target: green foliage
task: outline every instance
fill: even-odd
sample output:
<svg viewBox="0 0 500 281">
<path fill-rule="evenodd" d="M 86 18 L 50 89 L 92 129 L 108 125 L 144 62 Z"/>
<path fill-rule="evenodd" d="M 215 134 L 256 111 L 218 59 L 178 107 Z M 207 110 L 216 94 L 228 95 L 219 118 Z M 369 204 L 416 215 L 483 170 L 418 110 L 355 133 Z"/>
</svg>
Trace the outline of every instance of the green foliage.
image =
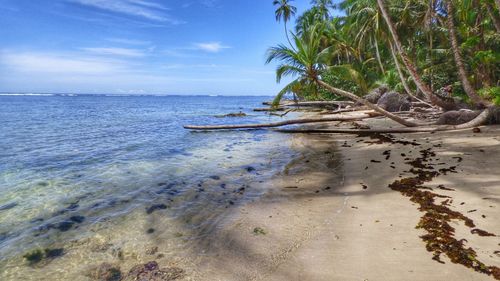
<svg viewBox="0 0 500 281">
<path fill-rule="evenodd" d="M 297 16 L 294 35 L 290 48 L 280 45 L 269 50 L 268 61 L 277 61 L 281 63 L 277 70 L 277 81 L 286 76 L 296 79 L 278 94 L 277 101 L 286 95 L 293 94 L 303 100 L 332 99 L 340 98 L 317 86 L 316 80 L 320 79 L 333 86 L 362 96 L 377 84 L 385 84 L 392 90 L 404 92 L 402 78 L 408 84 L 412 91 L 416 91 L 416 86 L 412 78 L 413 74 L 401 60 L 402 77 L 397 71 L 390 47 L 395 43 L 376 0 L 343 0 L 334 4 L 329 0 L 313 0 L 309 9 Z M 448 3 L 452 4 L 452 15 L 459 51 L 470 84 L 476 89 L 486 88 L 490 85 L 499 86 L 500 74 L 500 35 L 496 29 L 490 16 L 491 9 L 498 15 L 498 11 L 493 1 L 409 1 L 383 0 L 399 37 L 402 48 L 415 67 L 418 74 L 428 87 L 436 91 L 447 86 L 453 86 L 453 95 L 468 100 L 458 73 L 458 65 L 452 50 L 451 34 L 448 24 Z M 485 99 L 497 100 L 497 94 L 484 94 Z M 284 4 L 289 5 L 290 1 L 274 0 L 274 4 Z M 335 13 L 332 9 L 340 9 L 341 13 Z"/>
<path fill-rule="evenodd" d="M 484 97 L 492 99 L 493 101 L 496 105 L 500 105 L 500 86 L 497 86 L 493 87 L 489 87 L 479 90 L 479 94 Z"/>
</svg>

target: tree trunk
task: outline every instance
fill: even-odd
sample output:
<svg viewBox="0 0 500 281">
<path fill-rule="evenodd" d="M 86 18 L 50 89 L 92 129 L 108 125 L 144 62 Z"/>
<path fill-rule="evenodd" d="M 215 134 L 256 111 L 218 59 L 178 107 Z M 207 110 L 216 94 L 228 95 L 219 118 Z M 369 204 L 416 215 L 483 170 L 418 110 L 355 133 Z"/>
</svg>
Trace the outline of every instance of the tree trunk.
<svg viewBox="0 0 500 281">
<path fill-rule="evenodd" d="M 376 53 L 376 57 L 378 62 L 383 75 L 385 75 L 385 70 L 382 63 L 379 49 L 377 40 L 375 36 L 373 36 L 373 40 L 372 38 L 374 44 Z"/>
<path fill-rule="evenodd" d="M 453 5 L 451 0 L 447 0 L 447 25 L 449 33 L 452 49 L 453 54 L 458 71 L 461 82 L 464 89 L 466 93 L 469 97 L 476 105 L 480 106 L 484 106 L 484 102 L 472 86 L 468 78 L 458 44 L 457 36 L 453 19 Z"/>
<path fill-rule="evenodd" d="M 399 63 L 398 59 L 396 55 L 393 47 L 391 43 L 390 46 L 390 48 L 393 59 L 398 73 L 401 81 L 405 90 L 409 96 L 410 95 L 413 98 L 428 105 L 433 106 L 418 98 L 414 95 L 412 94 L 411 89 L 410 89 L 408 84 L 407 84 L 400 66 Z"/>
<path fill-rule="evenodd" d="M 400 117 L 387 111 L 376 105 L 371 103 L 366 100 L 355 95 L 351 93 L 334 87 L 318 79 L 317 83 L 329 91 L 360 103 L 377 112 L 398 123 L 408 127 L 414 127 L 419 125 L 417 123 L 411 122 Z"/>
<path fill-rule="evenodd" d="M 277 127 L 296 124 L 317 123 L 322 122 L 345 121 L 354 121 L 372 117 L 377 116 L 379 114 L 368 113 L 364 113 L 364 114 L 348 116 L 340 116 L 325 118 L 315 118 L 295 119 L 272 123 L 254 124 L 248 124 L 226 125 L 210 125 L 206 126 L 190 125 L 185 125 L 184 128 L 194 130 L 213 130 L 236 129 L 249 129 L 268 128 Z"/>
<path fill-rule="evenodd" d="M 430 127 L 402 128 L 392 128 L 370 129 L 283 129 L 277 131 L 287 133 L 318 133 L 322 134 L 327 133 L 358 134 L 367 133 L 411 133 L 432 132 L 447 131 L 468 129 L 484 125 L 489 121 L 492 115 L 498 108 L 491 106 L 485 110 L 478 116 L 474 119 L 469 122 L 459 125 L 450 125 Z"/>
<path fill-rule="evenodd" d="M 284 22 L 285 34 L 288 42 L 292 49 L 295 50 L 294 46 L 291 42 L 289 38 L 289 36 L 287 26 L 287 21 L 285 20 Z"/>
<path fill-rule="evenodd" d="M 500 12 L 500 0 L 495 0 L 497 7 L 497 8 Z"/>
<path fill-rule="evenodd" d="M 495 14 L 494 8 L 489 4 L 491 3 L 485 3 L 488 13 L 490 16 L 497 32 L 498 33 L 500 34 L 500 20 Z"/>
<path fill-rule="evenodd" d="M 430 102 L 438 106 L 445 108 L 450 105 L 444 102 L 435 95 L 432 92 L 426 84 L 422 80 L 416 69 L 415 65 L 411 61 L 406 54 L 402 47 L 402 45 L 398 35 L 388 13 L 387 12 L 383 0 L 377 0 L 378 5 L 382 13 L 383 17 L 386 22 L 391 34 L 395 44 L 398 52 L 416 85 L 419 90 L 423 93 Z"/>
</svg>

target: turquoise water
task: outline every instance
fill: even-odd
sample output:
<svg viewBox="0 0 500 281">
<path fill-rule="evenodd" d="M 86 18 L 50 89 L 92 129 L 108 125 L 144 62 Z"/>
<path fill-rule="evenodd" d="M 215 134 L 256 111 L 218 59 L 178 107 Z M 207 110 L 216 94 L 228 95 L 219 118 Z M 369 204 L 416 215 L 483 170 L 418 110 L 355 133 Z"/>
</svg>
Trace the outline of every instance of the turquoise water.
<svg viewBox="0 0 500 281">
<path fill-rule="evenodd" d="M 275 173 L 291 156 L 287 136 L 264 130 L 205 132 L 190 132 L 181 127 L 185 124 L 208 124 L 262 122 L 275 121 L 279 118 L 252 112 L 252 108 L 262 107 L 261 102 L 267 97 L 151 96 L 0 96 L 0 271 L 9 272 L 4 278 L 13 279 L 12 272 L 28 267 L 21 256 L 37 248 L 63 247 L 66 256 L 70 257 L 73 250 L 68 244 L 116 230 L 111 239 L 129 242 L 134 231 L 147 235 L 163 228 L 167 231 L 162 220 L 167 219 L 191 239 L 199 239 L 211 233 L 222 222 L 227 210 L 256 198 L 265 191 L 257 184 Z M 218 118 L 213 115 L 244 111 L 249 116 L 241 118 Z M 120 232 L 120 223 L 134 229 Z M 157 223 L 150 218 L 162 214 Z M 72 264 L 78 264 L 78 258 L 72 257 Z M 180 233 L 170 233 L 174 240 Z M 182 249 L 172 249 L 173 256 Z M 171 239 L 165 233 L 162 238 Z M 38 271 L 49 270 L 40 267 Z"/>
</svg>

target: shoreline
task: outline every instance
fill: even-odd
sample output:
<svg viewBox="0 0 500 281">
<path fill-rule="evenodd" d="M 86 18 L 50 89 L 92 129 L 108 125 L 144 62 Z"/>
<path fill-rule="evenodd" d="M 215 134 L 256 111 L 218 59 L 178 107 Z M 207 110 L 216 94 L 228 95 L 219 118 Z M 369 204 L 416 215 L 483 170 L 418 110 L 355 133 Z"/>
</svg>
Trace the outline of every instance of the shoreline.
<svg viewBox="0 0 500 281">
<path fill-rule="evenodd" d="M 242 165 L 241 171 L 227 178 L 215 177 L 185 194 L 194 198 L 201 194 L 212 196 L 214 200 L 221 199 L 228 209 L 219 211 L 202 208 L 187 216 L 190 222 L 165 211 L 161 196 L 149 203 L 152 209 L 135 211 L 123 218 L 96 225 L 92 228 L 95 235 L 84 239 L 77 238 L 66 245 L 55 245 L 64 248 L 64 255 L 42 263 L 46 268 L 26 266 L 26 262 L 16 258 L 4 274 L 7 279 L 26 275 L 34 279 L 51 276 L 64 269 L 64 276 L 77 280 L 100 280 L 102 273 L 120 272 L 123 281 L 137 268 L 156 268 L 151 272 L 172 273 L 171 280 L 434 280 L 495 280 L 491 276 L 451 262 L 444 251 L 436 259 L 436 252 L 428 251 L 421 236 L 428 234 L 425 227 L 418 228 L 425 213 L 419 210 L 422 204 L 389 186 L 397 181 L 416 175 L 411 170 L 412 166 L 432 164 L 443 173 L 422 183 L 424 192 L 429 190 L 445 199 L 436 198 L 436 205 L 445 206 L 475 223 L 474 228 L 466 227 L 460 215 L 447 221 L 456 231 L 454 238 L 475 251 L 475 258 L 485 266 L 500 266 L 500 236 L 480 236 L 481 233 L 500 234 L 500 222 L 496 219 L 500 205 L 500 176 L 496 172 L 500 167 L 495 161 L 500 155 L 500 126 L 489 126 L 477 135 L 471 131 L 364 136 L 342 135 L 291 135 L 287 143 L 273 143 L 293 154 L 285 160 L 273 154 L 250 165 L 258 170 L 245 170 Z M 242 204 L 216 193 L 226 191 L 232 196 L 242 196 L 237 188 L 241 185 L 252 185 Z M 363 122 L 343 122 L 342 126 L 377 125 L 388 121 L 374 118 Z M 188 227 L 193 220 L 202 225 L 209 221 L 207 229 L 191 232 Z M 318 126 L 324 128 L 340 125 L 332 121 Z M 253 150 L 266 143 L 252 143 Z M 433 153 L 423 157 L 422 152 L 429 149 Z M 270 176 L 268 168 L 278 172 Z"/>
<path fill-rule="evenodd" d="M 428 251 L 422 237 L 428 233 L 420 225 L 425 212 L 419 211 L 419 205 L 397 191 L 388 188 L 396 181 L 411 176 L 409 161 L 419 158 L 422 150 L 430 149 L 436 154 L 433 166 L 456 169 L 456 173 L 449 172 L 427 182 L 425 186 L 440 196 L 447 196 L 448 201 L 436 199 L 436 205 L 442 205 L 474 221 L 476 229 L 499 235 L 500 223 L 497 218 L 500 206 L 500 175 L 494 174 L 500 167 L 494 160 L 500 152 L 499 126 L 490 126 L 477 135 L 470 131 L 456 132 L 405 134 L 394 135 L 395 144 L 368 138 L 343 135 L 293 135 L 293 147 L 302 153 L 284 168 L 289 174 L 282 173 L 267 183 L 269 190 L 260 200 L 244 205 L 234 217 L 234 223 L 217 234 L 218 238 L 210 244 L 215 259 L 201 259 L 200 274 L 208 280 L 468 280 L 496 280 L 493 276 L 478 272 L 463 265 L 452 263 L 445 252 L 436 257 L 436 253 Z M 455 230 L 454 239 L 463 241 L 465 250 L 471 247 L 477 254 L 477 260 L 486 266 L 500 266 L 500 236 L 482 236 L 453 217 L 449 223 Z"/>
</svg>

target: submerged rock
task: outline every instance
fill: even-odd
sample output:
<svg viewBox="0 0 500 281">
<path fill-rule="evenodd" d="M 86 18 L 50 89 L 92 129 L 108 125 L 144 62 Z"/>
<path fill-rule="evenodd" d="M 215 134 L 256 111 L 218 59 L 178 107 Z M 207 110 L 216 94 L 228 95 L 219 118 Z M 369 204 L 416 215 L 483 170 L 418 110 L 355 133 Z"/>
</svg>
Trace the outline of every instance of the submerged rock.
<svg viewBox="0 0 500 281">
<path fill-rule="evenodd" d="M 64 248 L 48 249 L 48 248 L 44 250 L 38 249 L 36 249 L 28 253 L 23 256 L 28 263 L 28 265 L 33 266 L 37 265 L 39 267 L 43 266 L 47 264 L 52 260 L 56 258 L 60 257 L 64 255 Z"/>
<path fill-rule="evenodd" d="M 0 211 L 8 210 L 13 208 L 17 206 L 19 204 L 15 202 L 11 202 L 13 203 L 10 203 L 0 206 Z"/>
<path fill-rule="evenodd" d="M 386 93 L 381 96 L 377 103 L 377 105 L 389 112 L 407 111 L 410 110 L 411 106 L 411 100 L 410 96 L 401 94 L 392 91 Z"/>
<path fill-rule="evenodd" d="M 58 248 L 54 249 L 45 249 L 45 257 L 47 258 L 51 258 L 51 259 L 63 256 L 64 254 L 64 249 L 62 248 Z"/>
<path fill-rule="evenodd" d="M 246 114 L 245 113 L 240 111 L 240 112 L 235 113 L 231 113 L 223 115 L 216 115 L 215 117 L 219 118 L 232 117 L 244 117 L 248 115 Z"/>
<path fill-rule="evenodd" d="M 93 279 L 91 280 L 102 281 L 118 281 L 122 280 L 122 273 L 119 266 L 111 265 L 113 264 L 103 263 L 92 271 L 89 275 L 89 277 Z"/>
<path fill-rule="evenodd" d="M 42 250 L 41 249 L 37 249 L 33 251 L 28 253 L 23 256 L 25 258 L 29 265 L 34 265 L 42 261 L 44 254 Z"/>
<path fill-rule="evenodd" d="M 152 261 L 145 264 L 134 266 L 129 272 L 123 279 L 125 281 L 170 281 L 179 279 L 184 276 L 184 270 L 180 268 L 174 267 L 167 268 L 165 269 L 161 269 L 156 261 Z"/>
<path fill-rule="evenodd" d="M 146 213 L 148 214 L 152 214 L 154 212 L 158 210 L 163 210 L 168 208 L 168 206 L 164 204 L 157 204 L 153 205 L 146 209 Z"/>
</svg>

